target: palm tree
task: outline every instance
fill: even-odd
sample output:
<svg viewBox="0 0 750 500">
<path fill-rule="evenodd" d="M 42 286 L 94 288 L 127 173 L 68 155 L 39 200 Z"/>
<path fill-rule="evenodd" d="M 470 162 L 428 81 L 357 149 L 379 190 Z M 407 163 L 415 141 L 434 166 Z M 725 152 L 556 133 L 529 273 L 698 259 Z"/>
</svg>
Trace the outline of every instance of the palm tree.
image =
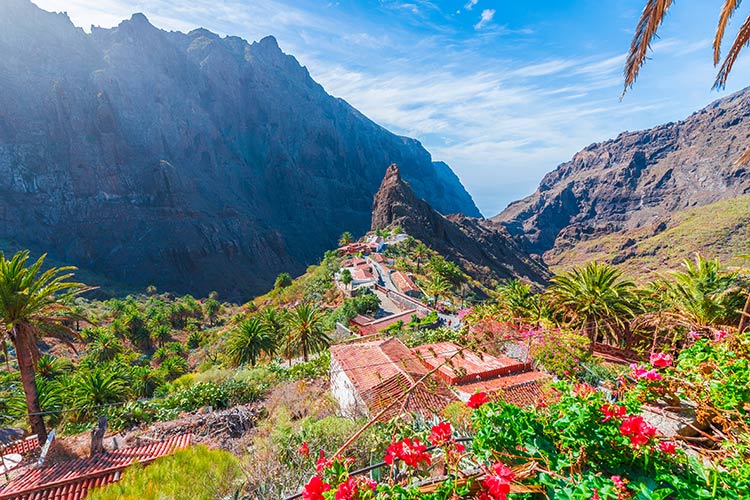
<svg viewBox="0 0 750 500">
<path fill-rule="evenodd" d="M 636 27 L 626 62 L 623 97 L 628 88 L 632 87 L 635 82 L 639 72 L 646 60 L 652 40 L 657 36 L 657 32 L 674 0 L 648 0 Z M 725 87 L 729 75 L 743 47 L 748 45 L 750 41 L 750 15 L 748 15 L 738 31 L 729 50 L 723 60 L 713 84 L 713 88 L 720 89 Z M 715 33 L 713 43 L 713 63 L 715 67 L 719 65 L 721 58 L 721 45 L 725 38 L 725 34 L 728 23 L 740 6 L 741 0 L 724 0 L 719 16 L 719 20 Z M 750 147 L 737 160 L 737 164 L 747 164 L 750 160 Z"/>
<path fill-rule="evenodd" d="M 130 374 L 132 391 L 135 396 L 147 398 L 152 396 L 157 387 L 163 382 L 159 372 L 153 369 L 149 366 L 136 366 L 131 369 Z"/>
<path fill-rule="evenodd" d="M 445 297 L 450 292 L 451 288 L 450 282 L 440 275 L 436 274 L 428 281 L 424 283 L 425 293 L 434 299 L 436 304 L 440 297 Z"/>
<path fill-rule="evenodd" d="M 340 236 L 339 241 L 339 246 L 345 246 L 353 242 L 353 235 L 348 231 L 346 231 Z"/>
<path fill-rule="evenodd" d="M 238 324 L 236 328 L 231 332 L 226 344 L 226 350 L 230 363 L 234 366 L 239 366 L 249 363 L 254 367 L 258 359 L 263 352 L 271 356 L 275 350 L 276 345 L 273 333 L 258 317 L 253 317 Z"/>
<path fill-rule="evenodd" d="M 37 337 L 52 336 L 68 338 L 77 334 L 66 324 L 79 319 L 67 304 L 72 297 L 88 289 L 85 285 L 70 281 L 74 267 L 51 268 L 45 271 L 41 270 L 46 254 L 42 256 L 27 268 L 26 263 L 29 257 L 29 251 L 20 251 L 9 260 L 0 252 L 0 327 L 0 334 L 9 337 L 15 349 L 25 395 L 28 415 L 31 428 L 41 442 L 46 441 L 47 433 L 41 411 L 36 385 L 35 366 L 38 355 Z"/>
<path fill-rule="evenodd" d="M 87 418 L 93 416 L 96 411 L 105 405 L 113 403 L 118 403 L 127 399 L 129 390 L 120 371 L 109 367 L 96 367 L 89 370 L 82 370 L 72 377 L 70 385 L 71 401 L 71 406 L 76 408 L 79 418 Z"/>
<path fill-rule="evenodd" d="M 505 281 L 498 286 L 496 290 L 499 302 L 502 307 L 507 310 L 513 320 L 524 321 L 535 323 L 539 323 L 543 314 L 543 309 L 539 294 L 534 294 L 530 285 L 522 282 L 521 280 L 514 278 Z"/>
<path fill-rule="evenodd" d="M 419 272 L 422 260 L 426 258 L 429 254 L 429 250 L 427 246 L 423 243 L 419 241 L 414 248 L 412 255 L 417 261 L 417 272 Z"/>
<path fill-rule="evenodd" d="M 88 354 L 95 362 L 100 363 L 111 361 L 124 351 L 124 347 L 122 343 L 112 332 L 106 331 L 99 331 L 87 348 Z"/>
<path fill-rule="evenodd" d="M 314 306 L 308 303 L 302 303 L 291 311 L 287 319 L 286 326 L 289 333 L 287 349 L 287 355 L 290 356 L 293 350 L 302 350 L 304 361 L 308 361 L 310 353 L 314 353 L 324 349 L 330 345 L 331 341 L 330 337 L 324 332 L 323 321 L 323 316 L 319 310 Z"/>
<path fill-rule="evenodd" d="M 548 292 L 552 305 L 561 309 L 567 319 L 576 327 L 586 329 L 590 340 L 590 352 L 602 331 L 616 337 L 617 332 L 626 329 L 625 322 L 634 316 L 638 308 L 638 303 L 634 282 L 622 278 L 622 272 L 609 265 L 591 261 L 584 267 L 575 267 L 571 270 L 553 278 Z"/>
<path fill-rule="evenodd" d="M 718 324 L 733 312 L 728 302 L 729 296 L 736 288 L 737 273 L 723 272 L 718 259 L 705 259 L 697 252 L 693 261 L 686 258 L 683 262 L 684 271 L 672 272 L 672 280 L 665 282 L 666 290 L 674 304 L 675 311 L 693 326 L 702 327 Z"/>
</svg>

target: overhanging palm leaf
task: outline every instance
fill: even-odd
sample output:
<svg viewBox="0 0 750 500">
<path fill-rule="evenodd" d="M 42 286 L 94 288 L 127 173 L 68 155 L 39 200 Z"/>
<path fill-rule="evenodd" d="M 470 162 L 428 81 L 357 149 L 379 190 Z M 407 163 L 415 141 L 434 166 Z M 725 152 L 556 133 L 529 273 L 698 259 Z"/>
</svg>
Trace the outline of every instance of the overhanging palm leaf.
<svg viewBox="0 0 750 500">
<path fill-rule="evenodd" d="M 42 442 L 46 437 L 46 430 L 41 413 L 36 386 L 35 363 L 39 355 L 37 338 L 52 336 L 68 341 L 77 336 L 76 332 L 65 323 L 83 319 L 65 304 L 76 295 L 90 289 L 83 284 L 69 281 L 73 274 L 74 267 L 50 268 L 42 272 L 42 268 L 46 254 L 27 267 L 29 251 L 20 251 L 9 260 L 0 251 L 0 333 L 10 339 L 14 346 L 26 398 L 28 415 L 33 432 L 37 434 Z"/>
</svg>

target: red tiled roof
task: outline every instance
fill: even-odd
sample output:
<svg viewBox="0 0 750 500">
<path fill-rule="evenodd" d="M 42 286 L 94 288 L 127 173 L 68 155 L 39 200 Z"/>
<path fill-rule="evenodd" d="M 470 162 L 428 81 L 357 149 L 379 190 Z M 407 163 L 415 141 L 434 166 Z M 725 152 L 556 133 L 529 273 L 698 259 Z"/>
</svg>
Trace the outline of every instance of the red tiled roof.
<svg viewBox="0 0 750 500">
<path fill-rule="evenodd" d="M 446 383 L 453 385 L 489 379 L 508 374 L 523 371 L 529 368 L 529 365 L 508 357 L 497 357 L 486 354 L 479 355 L 467 349 L 456 355 L 462 349 L 451 341 L 422 345 L 412 349 L 430 369 L 440 366 L 437 373 L 441 376 Z M 449 363 L 442 364 L 449 360 Z"/>
<path fill-rule="evenodd" d="M 414 283 L 406 274 L 400 271 L 395 271 L 391 273 L 391 278 L 393 282 L 400 291 L 404 293 L 411 291 L 421 291 Z"/>
<path fill-rule="evenodd" d="M 513 375 L 501 377 L 494 379 L 459 385 L 454 388 L 462 397 L 462 399 L 467 399 L 473 394 L 477 392 L 497 393 L 499 399 L 520 406 L 524 406 L 536 404 L 542 397 L 540 382 L 550 377 L 543 373 L 535 371 L 529 371 Z"/>
<path fill-rule="evenodd" d="M 147 445 L 115 450 L 90 458 L 76 459 L 57 463 L 38 469 L 31 469 L 26 474 L 5 486 L 0 492 L 0 500 L 79 500 L 85 497 L 90 488 L 111 483 L 119 480 L 121 472 L 136 461 L 144 465 L 190 445 L 191 434 L 170 437 L 163 441 L 151 443 Z"/>
<path fill-rule="evenodd" d="M 370 256 L 370 258 L 375 261 L 379 263 L 383 263 L 387 261 L 388 260 L 383 254 L 379 253 L 375 253 Z"/>
<path fill-rule="evenodd" d="M 0 455 L 17 454 L 23 455 L 40 447 L 38 439 L 36 435 L 31 435 L 24 439 L 12 442 L 4 446 L 0 446 Z"/>
<path fill-rule="evenodd" d="M 366 269 L 361 268 L 357 268 L 352 274 L 353 279 L 358 280 L 364 280 L 373 279 L 374 277 L 373 273 Z"/>
<path fill-rule="evenodd" d="M 386 340 L 333 346 L 330 350 L 333 358 L 345 373 L 368 408 L 371 414 L 376 414 L 390 404 L 414 383 L 428 373 L 427 368 L 415 358 L 409 349 L 396 338 Z M 431 414 L 443 409 L 448 403 L 458 400 L 437 377 L 432 377 L 422 383 L 400 404 L 396 405 L 381 418 L 388 419 L 401 413 L 422 413 Z"/>
<path fill-rule="evenodd" d="M 368 323 L 359 325 L 360 327 L 360 335 L 363 336 L 377 333 L 400 321 L 407 323 L 411 321 L 411 317 L 416 314 L 417 316 L 421 318 L 425 316 L 423 313 L 419 312 L 415 309 L 411 309 L 398 314 L 391 315 L 381 319 L 373 320 Z"/>
</svg>

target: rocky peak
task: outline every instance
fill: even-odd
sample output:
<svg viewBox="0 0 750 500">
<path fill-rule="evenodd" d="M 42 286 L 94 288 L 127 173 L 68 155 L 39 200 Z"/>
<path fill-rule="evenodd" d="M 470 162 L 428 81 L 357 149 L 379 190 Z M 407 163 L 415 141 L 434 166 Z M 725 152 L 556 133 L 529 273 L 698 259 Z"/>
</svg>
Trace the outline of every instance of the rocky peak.
<svg viewBox="0 0 750 500">
<path fill-rule="evenodd" d="M 417 196 L 408 183 L 403 180 L 397 165 L 392 164 L 386 170 L 382 183 L 374 198 L 371 228 L 375 230 L 389 227 L 400 226 L 410 235 L 420 240 L 447 258 L 459 264 L 473 277 L 487 284 L 500 280 L 517 277 L 536 283 L 543 283 L 549 278 L 548 271 L 538 258 L 528 255 L 522 246 L 518 245 L 502 226 L 480 218 L 470 217 L 459 214 L 444 216 L 435 210 L 425 201 Z"/>
</svg>

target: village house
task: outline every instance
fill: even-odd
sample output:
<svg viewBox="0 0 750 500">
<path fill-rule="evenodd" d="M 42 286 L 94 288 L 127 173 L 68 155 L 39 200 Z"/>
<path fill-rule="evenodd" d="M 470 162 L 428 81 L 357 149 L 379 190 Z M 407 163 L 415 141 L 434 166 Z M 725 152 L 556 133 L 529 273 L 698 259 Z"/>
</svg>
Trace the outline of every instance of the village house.
<svg viewBox="0 0 750 500">
<path fill-rule="evenodd" d="M 405 295 L 415 298 L 419 298 L 422 296 L 422 292 L 408 275 L 401 271 L 393 271 L 390 276 L 392 281 L 399 291 Z"/>
<path fill-rule="evenodd" d="M 330 369 L 332 393 L 339 403 L 342 414 L 349 417 L 374 416 L 387 407 L 429 371 L 400 340 L 394 338 L 351 344 L 341 344 L 330 347 L 331 356 Z M 458 399 L 438 377 L 431 377 L 422 383 L 408 396 L 402 401 L 396 404 L 381 416 L 381 420 L 385 421 L 402 413 L 419 414 L 428 417 Z"/>
<path fill-rule="evenodd" d="M 541 382 L 550 377 L 541 372 L 531 370 L 531 363 L 504 356 L 493 356 L 485 353 L 479 354 L 466 350 L 451 359 L 461 348 L 450 341 L 432 344 L 422 345 L 412 349 L 414 353 L 430 370 L 439 366 L 437 373 L 444 382 L 450 385 L 456 395 L 464 402 L 477 392 L 495 394 L 498 399 L 521 406 L 534 405 L 541 399 Z M 450 358 L 450 364 L 442 364 Z"/>
<path fill-rule="evenodd" d="M 410 309 L 397 314 L 393 314 L 383 318 L 375 319 L 362 315 L 357 315 L 350 320 L 350 326 L 361 336 L 373 335 L 400 321 L 404 323 L 409 323 L 415 314 L 420 320 L 426 316 L 423 312 L 414 309 Z"/>
<path fill-rule="evenodd" d="M 373 416 L 397 398 L 416 381 L 437 367 L 436 372 L 426 380 L 426 384 L 417 388 L 406 400 L 396 405 L 383 416 L 384 420 L 405 412 L 429 416 L 437 413 L 452 401 L 466 401 L 477 392 L 488 392 L 491 398 L 522 406 L 535 405 L 542 399 L 541 382 L 549 378 L 546 374 L 532 370 L 529 363 L 506 357 L 475 353 L 467 349 L 456 355 L 461 349 L 458 345 L 448 342 L 424 345 L 409 349 L 396 338 L 331 346 L 331 386 L 333 394 L 339 403 L 342 414 L 346 416 Z M 444 364 L 449 359 L 452 366 Z"/>
</svg>

